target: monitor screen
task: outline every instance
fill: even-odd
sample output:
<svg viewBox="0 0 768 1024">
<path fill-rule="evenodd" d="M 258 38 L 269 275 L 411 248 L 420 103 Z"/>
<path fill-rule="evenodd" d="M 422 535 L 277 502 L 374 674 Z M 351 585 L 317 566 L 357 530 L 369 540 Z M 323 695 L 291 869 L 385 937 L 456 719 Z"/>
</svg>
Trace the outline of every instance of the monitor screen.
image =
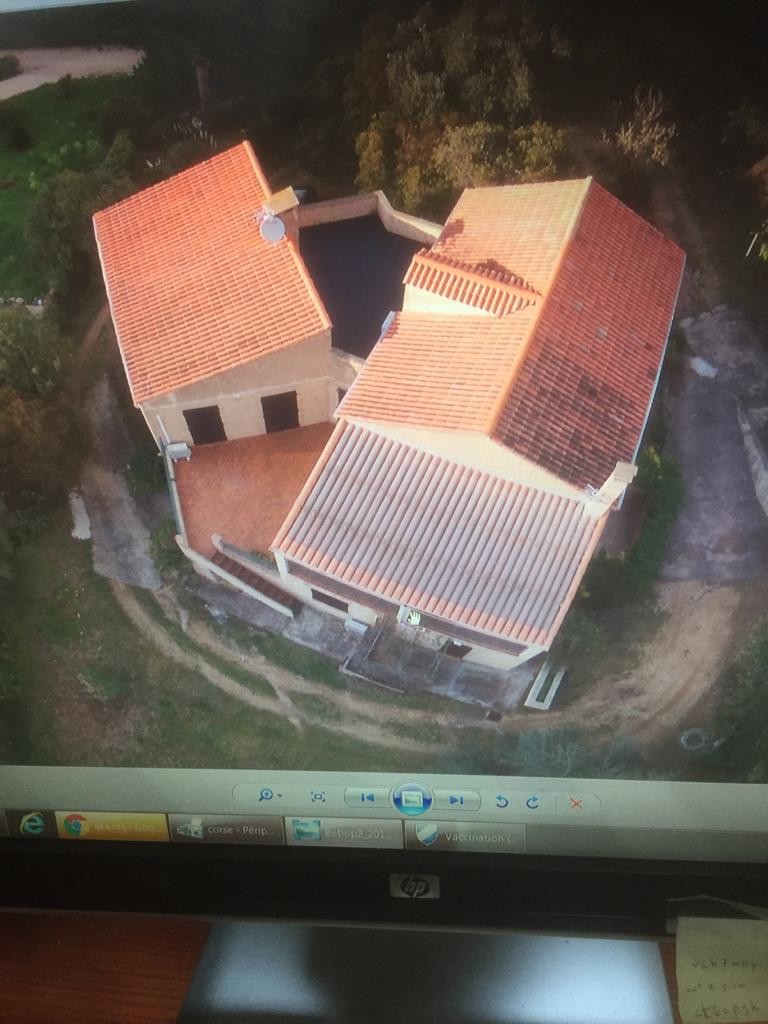
<svg viewBox="0 0 768 1024">
<path fill-rule="evenodd" d="M 725 23 L 704 9 L 647 13 L 568 3 L 322 3 L 164 0 L 87 6 L 32 4 L 0 16 L 0 832 L 7 848 L 125 845 L 267 850 L 275 857 L 332 850 L 463 863 L 555 857 L 754 864 L 768 860 L 768 357 L 766 331 L 768 107 L 762 70 L 763 14 L 739 7 Z"/>
</svg>

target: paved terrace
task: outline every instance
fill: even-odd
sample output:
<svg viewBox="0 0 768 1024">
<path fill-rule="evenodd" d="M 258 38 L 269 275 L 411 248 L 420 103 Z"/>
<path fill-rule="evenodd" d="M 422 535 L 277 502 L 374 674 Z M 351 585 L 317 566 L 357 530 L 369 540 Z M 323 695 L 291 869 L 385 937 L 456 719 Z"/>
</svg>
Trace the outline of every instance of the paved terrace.
<svg viewBox="0 0 768 1024">
<path fill-rule="evenodd" d="M 323 423 L 272 434 L 193 447 L 190 461 L 179 460 L 175 465 L 179 496 L 190 547 L 208 558 L 214 553 L 211 534 L 218 533 L 228 542 L 244 550 L 268 553 L 270 545 L 332 432 L 333 424 Z"/>
<path fill-rule="evenodd" d="M 366 359 L 378 339 L 382 323 L 389 312 L 402 308 L 403 290 L 402 281 L 413 254 L 425 244 L 388 232 L 384 227 L 376 214 L 300 228 L 300 246 L 301 254 L 333 323 L 333 346 Z"/>
</svg>

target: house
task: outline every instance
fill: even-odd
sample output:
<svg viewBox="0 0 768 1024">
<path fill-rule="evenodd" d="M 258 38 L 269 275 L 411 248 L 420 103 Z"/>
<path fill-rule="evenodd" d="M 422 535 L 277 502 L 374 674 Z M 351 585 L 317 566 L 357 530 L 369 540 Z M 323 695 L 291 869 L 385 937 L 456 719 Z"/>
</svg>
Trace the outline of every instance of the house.
<svg viewBox="0 0 768 1024">
<path fill-rule="evenodd" d="M 637 456 L 656 388 L 684 266 L 683 252 L 591 179 L 467 189 L 442 228 L 393 211 L 381 193 L 296 207 L 289 189 L 274 198 L 247 143 L 95 215 L 96 231 L 115 327 L 134 398 L 164 452 L 178 509 L 179 543 L 198 569 L 292 616 L 306 603 L 361 627 L 385 622 L 415 644 L 500 669 L 523 664 L 550 649 L 611 512 L 636 474 Z M 413 244 L 403 279 L 402 308 L 384 316 L 378 338 L 366 359 L 334 349 L 332 324 L 300 255 L 302 234 L 312 225 L 371 215 Z M 278 242 L 264 241 L 254 217 L 271 202 L 282 209 Z M 177 442 L 187 442 L 192 458 L 175 462 Z"/>
</svg>

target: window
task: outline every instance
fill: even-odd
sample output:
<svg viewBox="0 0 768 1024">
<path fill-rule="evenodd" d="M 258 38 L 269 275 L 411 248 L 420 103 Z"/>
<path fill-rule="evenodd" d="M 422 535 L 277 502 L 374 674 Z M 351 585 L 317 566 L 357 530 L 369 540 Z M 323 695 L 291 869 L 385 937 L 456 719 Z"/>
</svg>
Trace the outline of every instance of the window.
<svg viewBox="0 0 768 1024">
<path fill-rule="evenodd" d="M 297 395 L 296 391 L 292 391 L 265 397 L 262 397 L 261 401 L 265 424 L 267 433 L 299 428 L 299 421 Z"/>
<path fill-rule="evenodd" d="M 472 650 L 471 646 L 450 640 L 448 640 L 441 647 L 441 652 L 453 658 L 462 659 Z"/>
<path fill-rule="evenodd" d="M 199 445 L 227 441 L 227 436 L 223 424 L 218 405 L 194 409 L 184 410 L 183 413 L 194 444 Z"/>
<path fill-rule="evenodd" d="M 318 590 L 311 588 L 311 594 L 312 598 L 317 601 L 324 604 L 346 613 L 348 612 L 348 604 L 345 602 L 337 598 Z"/>
</svg>

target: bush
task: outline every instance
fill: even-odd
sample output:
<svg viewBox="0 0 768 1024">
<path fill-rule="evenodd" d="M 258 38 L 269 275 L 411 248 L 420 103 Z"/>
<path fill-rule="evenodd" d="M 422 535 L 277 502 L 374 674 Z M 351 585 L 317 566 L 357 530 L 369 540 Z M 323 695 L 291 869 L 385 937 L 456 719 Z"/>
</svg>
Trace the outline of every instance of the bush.
<svg viewBox="0 0 768 1024">
<path fill-rule="evenodd" d="M 715 715 L 715 727 L 719 734 L 718 739 L 725 741 L 717 751 L 717 761 L 729 780 L 756 783 L 768 783 L 768 732 L 765 727 L 768 715 L 768 620 L 764 620 L 757 630 L 747 648 L 721 681 L 721 699 Z"/>
<path fill-rule="evenodd" d="M 6 80 L 16 75 L 20 72 L 20 63 L 17 57 L 12 54 L 4 54 L 0 56 L 0 81 Z"/>
<path fill-rule="evenodd" d="M 592 561 L 582 583 L 579 596 L 587 607 L 598 608 L 614 607 L 647 596 L 660 571 L 670 534 L 678 515 L 685 494 L 680 467 L 676 462 L 664 457 L 654 447 L 648 446 L 643 452 L 639 461 L 635 486 L 645 493 L 648 499 L 648 510 L 639 538 L 628 554 L 618 556 L 600 552 Z"/>
<path fill-rule="evenodd" d="M 56 88 L 59 95 L 65 99 L 70 99 L 78 92 L 78 85 L 77 80 L 73 79 L 71 74 L 67 74 L 56 81 Z"/>
<path fill-rule="evenodd" d="M 0 140 L 4 146 L 16 152 L 21 152 L 30 148 L 33 143 L 32 136 L 20 121 L 17 114 L 4 105 L 0 103 Z"/>
<path fill-rule="evenodd" d="M 150 546 L 151 557 L 157 569 L 161 574 L 178 572 L 185 564 L 185 559 L 175 540 L 177 529 L 175 523 L 172 519 L 166 519 L 161 525 L 152 531 Z"/>
<path fill-rule="evenodd" d="M 677 133 L 677 128 L 669 118 L 670 106 L 660 89 L 651 88 L 645 89 L 637 88 L 632 98 L 633 108 L 629 119 L 620 125 L 614 136 L 614 141 L 620 151 L 632 160 L 646 165 L 667 166 L 672 158 L 672 143 Z"/>
</svg>

